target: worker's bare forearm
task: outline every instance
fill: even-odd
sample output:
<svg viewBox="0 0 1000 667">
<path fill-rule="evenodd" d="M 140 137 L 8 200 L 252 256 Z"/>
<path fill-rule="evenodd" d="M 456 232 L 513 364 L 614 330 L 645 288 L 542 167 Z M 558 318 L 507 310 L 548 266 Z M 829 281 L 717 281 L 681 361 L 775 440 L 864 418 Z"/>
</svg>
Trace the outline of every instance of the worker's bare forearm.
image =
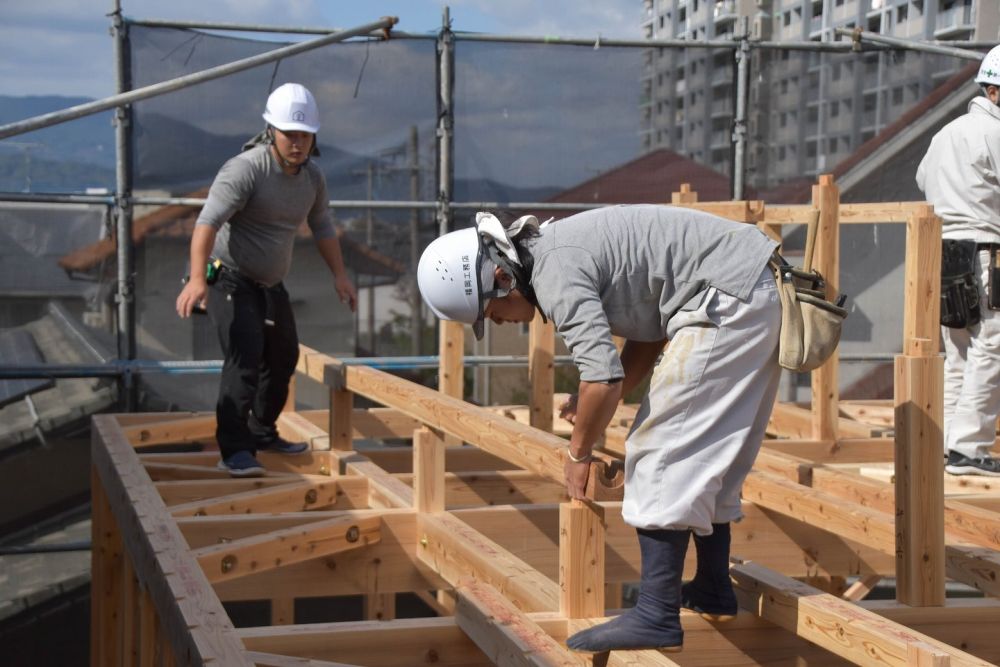
<svg viewBox="0 0 1000 667">
<path fill-rule="evenodd" d="M 213 248 L 216 235 L 215 227 L 203 224 L 195 225 L 190 248 L 190 279 L 205 281 L 207 264 Z"/>
<path fill-rule="evenodd" d="M 587 456 L 592 452 L 594 445 L 603 434 L 614 414 L 622 394 L 622 382 L 599 383 L 581 381 L 575 421 L 569 447 L 571 452 L 577 458 Z"/>
</svg>

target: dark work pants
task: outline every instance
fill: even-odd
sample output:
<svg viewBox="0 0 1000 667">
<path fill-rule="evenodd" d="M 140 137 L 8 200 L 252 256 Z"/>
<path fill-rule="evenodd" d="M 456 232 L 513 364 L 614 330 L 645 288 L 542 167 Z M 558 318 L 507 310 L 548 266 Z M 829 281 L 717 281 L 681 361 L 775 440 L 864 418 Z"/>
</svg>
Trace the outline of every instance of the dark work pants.
<svg viewBox="0 0 1000 667">
<path fill-rule="evenodd" d="M 287 399 L 289 382 L 294 372 L 298 357 L 298 337 L 288 295 L 282 283 L 269 288 L 247 279 L 232 271 L 224 270 L 209 291 L 208 312 L 216 327 L 224 358 L 217 405 L 217 440 L 224 459 L 241 450 L 255 452 L 257 442 L 275 436 L 275 423 Z"/>
</svg>

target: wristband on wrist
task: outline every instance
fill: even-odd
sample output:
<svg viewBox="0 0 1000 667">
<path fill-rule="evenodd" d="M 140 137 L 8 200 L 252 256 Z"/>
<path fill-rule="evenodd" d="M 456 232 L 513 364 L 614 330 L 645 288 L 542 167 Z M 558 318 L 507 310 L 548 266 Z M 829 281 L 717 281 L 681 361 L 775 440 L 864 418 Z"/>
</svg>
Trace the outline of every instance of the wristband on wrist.
<svg viewBox="0 0 1000 667">
<path fill-rule="evenodd" d="M 568 458 L 574 463 L 579 463 L 584 462 L 592 458 L 592 453 L 589 453 L 584 456 L 578 458 L 574 456 L 572 452 L 568 446 L 566 449 Z"/>
</svg>

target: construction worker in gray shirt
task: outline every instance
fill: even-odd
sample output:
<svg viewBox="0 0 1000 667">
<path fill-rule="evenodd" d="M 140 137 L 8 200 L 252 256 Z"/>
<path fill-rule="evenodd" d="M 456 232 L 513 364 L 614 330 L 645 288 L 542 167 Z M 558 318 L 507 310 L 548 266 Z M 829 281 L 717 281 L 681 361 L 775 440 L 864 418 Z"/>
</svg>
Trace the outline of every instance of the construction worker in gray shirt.
<svg viewBox="0 0 1000 667">
<path fill-rule="evenodd" d="M 985 55 L 975 79 L 984 94 L 969 101 L 968 113 L 948 123 L 934 137 L 915 174 L 918 185 L 943 221 L 942 294 L 942 335 L 945 351 L 944 384 L 944 452 L 947 457 L 945 470 L 952 475 L 1000 476 L 1000 459 L 989 454 L 996 439 L 997 420 L 1000 410 L 1000 216 L 1000 45 Z"/>
<path fill-rule="evenodd" d="M 191 243 L 190 276 L 176 301 L 177 313 L 188 318 L 197 304 L 206 308 L 217 330 L 224 357 L 217 407 L 217 441 L 222 455 L 218 466 L 234 477 L 260 476 L 266 472 L 254 456 L 259 449 L 294 455 L 307 449 L 306 443 L 287 441 L 279 435 L 275 423 L 288 397 L 290 381 L 298 360 L 298 338 L 289 296 L 282 282 L 290 269 L 295 238 L 302 222 L 307 222 L 318 249 L 335 278 L 334 287 L 341 301 L 356 309 L 356 293 L 344 267 L 339 242 L 328 211 L 328 198 L 324 174 L 309 158 L 315 154 L 320 112 L 310 91 L 298 83 L 287 83 L 271 92 L 263 115 L 268 127 L 222 167 L 211 186 L 206 203 L 196 223 Z"/>
<path fill-rule="evenodd" d="M 569 497 L 584 498 L 592 450 L 612 418 L 619 400 L 652 373 L 650 385 L 626 442 L 624 520 L 637 529 L 642 558 L 640 595 L 636 606 L 612 620 L 571 636 L 566 643 L 573 649 L 586 652 L 648 648 L 680 650 L 683 640 L 678 610 L 684 606 L 716 619 L 733 617 L 738 608 L 729 577 L 730 523 L 741 519 L 740 491 L 763 439 L 779 380 L 777 353 L 781 310 L 773 274 L 768 265 L 777 244 L 752 226 L 681 208 L 644 205 L 600 208 L 542 226 L 528 215 L 505 227 L 493 213 L 478 213 L 475 227 L 448 233 L 429 244 L 418 265 L 418 284 L 426 303 L 440 318 L 469 323 L 480 339 L 486 318 L 498 323 L 531 321 L 538 309 L 565 341 L 580 373 L 580 390 L 560 410 L 574 426 L 565 454 L 565 480 Z M 695 579 L 682 586 L 683 563 L 690 535 L 694 535 L 698 561 Z M 611 337 L 626 338 L 620 355 Z"/>
</svg>

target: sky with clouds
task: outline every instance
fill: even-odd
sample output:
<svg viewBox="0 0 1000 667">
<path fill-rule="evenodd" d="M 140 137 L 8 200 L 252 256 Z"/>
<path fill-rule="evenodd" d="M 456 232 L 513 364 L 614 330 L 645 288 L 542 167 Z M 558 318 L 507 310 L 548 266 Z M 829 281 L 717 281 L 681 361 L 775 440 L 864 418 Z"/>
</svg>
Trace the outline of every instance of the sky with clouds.
<svg viewBox="0 0 1000 667">
<path fill-rule="evenodd" d="M 122 0 L 123 14 L 132 18 L 263 24 L 279 26 L 348 28 L 368 23 L 388 14 L 400 17 L 397 29 L 415 33 L 432 33 L 440 29 L 443 5 L 449 5 L 454 30 L 505 34 L 595 37 L 639 38 L 642 0 L 452 0 L 446 3 L 439 0 L 191 0 Z M 103 97 L 114 93 L 113 42 L 109 35 L 111 0 L 4 0 L 3 20 L 0 24 L 0 95 L 58 94 L 74 96 Z"/>
</svg>

